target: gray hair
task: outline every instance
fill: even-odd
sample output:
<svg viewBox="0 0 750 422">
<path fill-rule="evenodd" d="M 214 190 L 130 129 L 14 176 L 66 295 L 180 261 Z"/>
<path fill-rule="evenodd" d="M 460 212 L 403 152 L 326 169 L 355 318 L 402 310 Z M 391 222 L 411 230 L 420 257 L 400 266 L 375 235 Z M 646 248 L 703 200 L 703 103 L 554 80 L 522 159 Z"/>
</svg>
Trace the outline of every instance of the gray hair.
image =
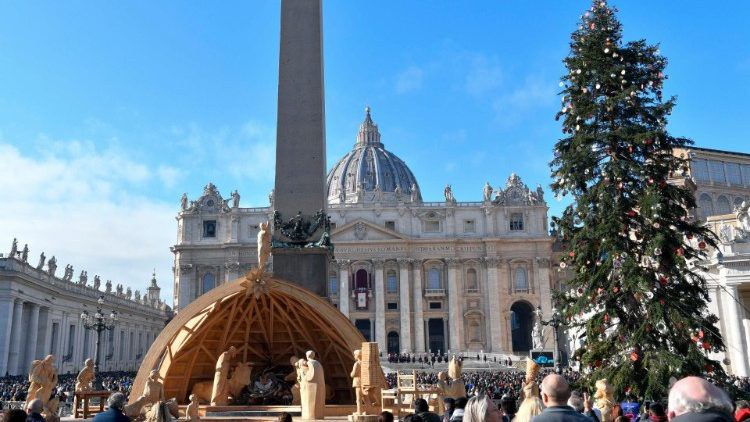
<svg viewBox="0 0 750 422">
<path fill-rule="evenodd" d="M 679 389 L 674 389 L 670 390 L 668 401 L 668 409 L 675 412 L 676 416 L 686 413 L 697 413 L 712 410 L 717 410 L 733 416 L 734 408 L 733 403 L 725 391 L 711 384 L 707 384 L 708 396 L 705 400 L 696 400 L 687 396 L 683 390 Z"/>
<path fill-rule="evenodd" d="M 126 403 L 126 399 L 123 393 L 117 392 L 109 396 L 107 403 L 108 407 L 111 408 L 122 411 Z"/>
<path fill-rule="evenodd" d="M 29 402 L 27 409 L 28 413 L 41 413 L 43 410 L 43 403 L 41 399 L 36 398 Z"/>
<path fill-rule="evenodd" d="M 463 422 L 484 422 L 487 418 L 490 409 L 494 404 L 489 397 L 483 394 L 469 398 L 464 411 Z"/>
<path fill-rule="evenodd" d="M 583 401 L 580 397 L 573 395 L 568 399 L 567 404 L 579 413 L 583 413 L 584 411 L 584 405 Z"/>
</svg>

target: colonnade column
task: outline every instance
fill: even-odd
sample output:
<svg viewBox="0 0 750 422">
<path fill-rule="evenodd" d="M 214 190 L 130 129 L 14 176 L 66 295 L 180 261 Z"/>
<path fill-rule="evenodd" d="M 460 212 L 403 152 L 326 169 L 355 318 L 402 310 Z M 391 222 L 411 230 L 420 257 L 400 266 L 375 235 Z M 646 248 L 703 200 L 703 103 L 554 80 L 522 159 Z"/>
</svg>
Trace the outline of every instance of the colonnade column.
<svg viewBox="0 0 750 422">
<path fill-rule="evenodd" d="M 384 297 L 385 293 L 384 282 L 384 261 L 380 260 L 374 260 L 375 274 L 375 295 L 376 309 L 375 332 L 375 337 L 380 351 L 387 351 L 385 328 L 385 302 Z"/>
<path fill-rule="evenodd" d="M 397 260 L 399 268 L 399 290 L 400 328 L 400 343 L 402 351 L 413 352 L 412 346 L 411 325 L 412 317 L 410 303 L 409 263 L 412 260 L 401 258 Z"/>
<path fill-rule="evenodd" d="M 348 319 L 350 316 L 350 290 L 351 292 L 350 283 L 350 260 L 336 260 L 339 267 L 339 281 L 340 285 L 339 290 L 339 309 Z"/>
<path fill-rule="evenodd" d="M 11 337 L 10 350 L 8 368 L 7 370 L 10 375 L 16 375 L 20 373 L 19 365 L 21 358 L 21 336 L 23 329 L 23 301 L 20 299 L 16 299 L 14 303 L 13 322 Z"/>
<path fill-rule="evenodd" d="M 37 354 L 38 332 L 39 320 L 40 306 L 35 303 L 31 303 L 31 312 L 29 330 L 26 343 L 28 347 L 28 354 L 26 357 L 27 362 L 23 363 L 30 365 L 32 361 L 37 358 Z"/>
<path fill-rule="evenodd" d="M 496 353 L 502 351 L 501 340 L 501 327 L 503 323 L 500 305 L 500 289 L 498 277 L 498 267 L 499 259 L 492 257 L 483 258 L 487 268 L 487 285 L 490 333 L 490 351 Z"/>
<path fill-rule="evenodd" d="M 4 329 L 0 345 L 0 375 L 4 375 L 8 368 L 10 354 L 11 340 L 11 333 L 13 325 L 14 312 L 15 302 L 15 298 L 9 298 L 0 304 L 0 321 L 5 320 Z"/>
<path fill-rule="evenodd" d="M 414 284 L 413 293 L 414 291 L 414 326 L 415 352 L 425 352 L 425 337 L 423 307 L 422 271 L 422 260 L 415 260 L 413 264 Z"/>
<path fill-rule="evenodd" d="M 448 259 L 448 279 L 449 325 L 450 349 L 454 354 L 464 350 L 462 301 L 462 290 L 458 278 L 458 274 L 459 261 L 455 259 Z"/>
<path fill-rule="evenodd" d="M 745 343 L 741 324 L 740 315 L 745 315 L 740 307 L 737 285 L 732 284 L 728 284 L 722 295 L 722 307 L 727 310 L 726 326 L 729 332 L 730 341 L 726 341 L 730 355 L 732 369 L 732 373 L 737 376 L 748 376 L 748 369 L 747 358 L 742 347 Z"/>
</svg>

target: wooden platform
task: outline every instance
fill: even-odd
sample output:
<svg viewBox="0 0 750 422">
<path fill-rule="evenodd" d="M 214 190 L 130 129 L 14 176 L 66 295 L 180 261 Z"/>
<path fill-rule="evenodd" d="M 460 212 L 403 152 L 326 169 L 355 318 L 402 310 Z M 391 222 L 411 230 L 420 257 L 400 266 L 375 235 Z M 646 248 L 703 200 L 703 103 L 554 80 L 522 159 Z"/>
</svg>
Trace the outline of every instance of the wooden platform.
<svg viewBox="0 0 750 422">
<path fill-rule="evenodd" d="M 238 421 L 261 420 L 271 420 L 276 421 L 278 416 L 284 412 L 290 413 L 297 420 L 301 415 L 301 406 L 280 406 L 272 405 L 266 406 L 258 405 L 256 406 L 200 406 L 201 421 L 231 422 Z M 325 405 L 326 419 L 335 419 L 344 420 L 350 415 L 356 411 L 355 405 Z M 184 413 L 186 406 L 180 406 L 181 415 Z"/>
</svg>

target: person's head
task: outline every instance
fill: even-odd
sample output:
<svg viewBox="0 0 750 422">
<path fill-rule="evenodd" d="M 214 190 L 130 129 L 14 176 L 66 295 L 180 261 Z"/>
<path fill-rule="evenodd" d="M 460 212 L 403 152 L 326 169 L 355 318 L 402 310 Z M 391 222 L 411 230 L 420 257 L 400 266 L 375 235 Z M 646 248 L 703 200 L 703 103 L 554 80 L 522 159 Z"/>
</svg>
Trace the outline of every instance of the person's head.
<svg viewBox="0 0 750 422">
<path fill-rule="evenodd" d="M 149 378 L 152 380 L 158 380 L 159 376 L 159 371 L 156 369 L 154 369 L 150 371 L 150 373 Z"/>
<path fill-rule="evenodd" d="M 733 411 L 733 405 L 728 396 L 723 390 L 717 387 L 700 377 L 690 376 L 677 381 L 672 387 L 669 393 L 668 406 L 669 410 L 667 416 L 670 421 L 676 417 L 688 413 L 696 413 L 711 410 L 722 412 L 731 415 Z"/>
<path fill-rule="evenodd" d="M 455 406 L 453 406 L 457 409 L 465 409 L 467 405 L 468 401 L 469 400 L 465 397 L 460 397 L 455 400 Z"/>
<path fill-rule="evenodd" d="M 238 350 L 236 347 L 232 346 L 230 346 L 230 347 L 228 350 L 231 357 L 233 357 L 237 355 L 238 354 Z"/>
<path fill-rule="evenodd" d="M 628 417 L 621 415 L 615 418 L 614 422 L 630 422 L 630 420 Z"/>
<path fill-rule="evenodd" d="M 742 409 L 750 408 L 750 403 L 747 402 L 749 401 L 744 400 L 740 400 L 736 402 L 736 406 L 737 410 Z"/>
<path fill-rule="evenodd" d="M 583 401 L 580 396 L 572 395 L 571 396 L 567 401 L 567 405 L 571 407 L 575 410 L 580 413 L 584 413 L 584 405 Z"/>
<path fill-rule="evenodd" d="M 415 400 L 414 401 L 414 405 L 415 413 L 418 413 L 425 412 L 429 411 L 429 407 L 427 402 L 425 399 L 419 398 Z"/>
<path fill-rule="evenodd" d="M 553 373 L 546 376 L 543 380 L 541 386 L 541 391 L 542 401 L 545 407 L 566 405 L 568 400 L 570 397 L 570 388 L 567 381 L 562 376 Z"/>
<path fill-rule="evenodd" d="M 190 394 L 189 399 L 191 403 L 193 402 L 197 402 L 197 400 L 198 398 L 196 394 Z"/>
<path fill-rule="evenodd" d="M 282 412 L 279 416 L 278 418 L 278 422 L 292 422 L 292 416 L 290 413 L 286 412 Z"/>
<path fill-rule="evenodd" d="M 311 350 L 310 350 L 306 352 L 306 356 L 307 360 L 314 360 L 316 355 L 315 356 L 315 352 Z"/>
<path fill-rule="evenodd" d="M 502 410 L 505 415 L 509 416 L 510 420 L 517 412 L 517 407 L 516 402 L 513 398 L 508 396 L 504 396 L 501 400 L 501 406 Z"/>
<path fill-rule="evenodd" d="M 649 415 L 660 417 L 662 417 L 666 416 L 665 410 L 663 405 L 659 402 L 655 402 L 650 404 L 649 409 L 648 408 Z"/>
<path fill-rule="evenodd" d="M 48 355 L 47 355 L 44 360 L 48 363 L 50 364 L 54 364 L 55 360 L 55 359 L 54 355 L 50 355 L 52 354 Z"/>
<path fill-rule="evenodd" d="M 93 367 L 94 363 L 92 359 L 89 358 L 85 360 L 85 366 L 88 367 Z"/>
<path fill-rule="evenodd" d="M 378 422 L 394 422 L 394 416 L 391 412 L 387 411 L 384 411 L 380 413 L 378 420 Z"/>
<path fill-rule="evenodd" d="M 43 403 L 41 399 L 33 399 L 27 406 L 26 412 L 30 414 L 35 413 L 36 413 L 40 414 L 43 410 Z"/>
<path fill-rule="evenodd" d="M 481 394 L 468 400 L 464 414 L 463 421 L 468 422 L 501 422 L 502 418 L 500 413 L 492 400 L 487 395 Z"/>
<path fill-rule="evenodd" d="M 361 350 L 359 349 L 357 349 L 353 351 L 353 356 L 355 360 L 355 361 L 359 361 L 361 356 Z"/>
<path fill-rule="evenodd" d="M 9 409 L 4 412 L 3 417 L 3 422 L 25 422 L 27 418 L 27 414 L 24 410 L 20 409 Z"/>
<path fill-rule="evenodd" d="M 108 408 L 116 410 L 122 412 L 126 403 L 125 395 L 119 392 L 116 392 L 109 396 L 107 402 Z"/>
<path fill-rule="evenodd" d="M 446 412 L 449 412 L 455 409 L 455 400 L 450 397 L 446 397 L 443 399 L 444 405 L 445 410 L 446 408 Z"/>
</svg>

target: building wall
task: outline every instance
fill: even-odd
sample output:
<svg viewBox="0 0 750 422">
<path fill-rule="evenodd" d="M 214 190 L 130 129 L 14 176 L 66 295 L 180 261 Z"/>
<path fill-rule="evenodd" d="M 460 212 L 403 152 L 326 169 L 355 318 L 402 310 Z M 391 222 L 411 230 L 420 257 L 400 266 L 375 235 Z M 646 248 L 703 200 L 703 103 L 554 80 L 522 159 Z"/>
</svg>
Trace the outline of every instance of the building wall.
<svg viewBox="0 0 750 422">
<path fill-rule="evenodd" d="M 91 315 L 97 310 L 97 300 L 102 295 L 106 296 L 102 311 L 108 314 L 113 310 L 117 311 L 119 320 L 115 325 L 111 340 L 107 332 L 102 333 L 100 361 L 100 370 L 137 370 L 142 357 L 168 320 L 171 311 L 160 301 L 146 301 L 138 302 L 116 294 L 100 292 L 92 287 L 64 281 L 17 259 L 0 258 L 0 367 L 0 374 L 18 375 L 27 373 L 32 360 L 51 354 L 56 356 L 59 373 L 74 373 L 80 370 L 85 359 L 94 357 L 96 333 L 84 329 L 80 314 L 85 308 Z"/>
</svg>

